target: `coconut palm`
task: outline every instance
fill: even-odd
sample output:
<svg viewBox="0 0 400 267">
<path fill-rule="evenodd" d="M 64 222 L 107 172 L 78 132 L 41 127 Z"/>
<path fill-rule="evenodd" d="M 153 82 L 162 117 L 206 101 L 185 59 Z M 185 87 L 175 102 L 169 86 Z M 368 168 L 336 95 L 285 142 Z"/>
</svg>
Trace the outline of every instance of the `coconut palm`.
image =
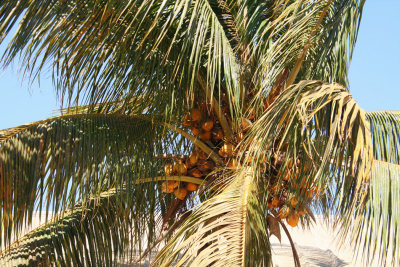
<svg viewBox="0 0 400 267">
<path fill-rule="evenodd" d="M 350 238 L 363 265 L 378 257 L 380 264 L 400 264 L 400 112 L 366 112 L 360 108 L 348 90 L 348 70 L 360 23 L 364 0 L 267 0 L 263 1 L 187 0 L 79 0 L 2 0 L 0 4 L 0 40 L 15 32 L 2 59 L 4 67 L 18 57 L 26 75 L 34 81 L 44 69 L 51 68 L 55 88 L 64 106 L 56 117 L 0 131 L 0 191 L 1 245 L 5 248 L 1 254 L 1 265 L 78 265 L 99 266 L 138 261 L 153 253 L 155 266 L 271 266 L 270 235 L 281 237 L 281 229 L 291 240 L 295 266 L 301 265 L 290 235 L 290 227 L 309 226 L 319 213 L 325 221 L 335 220 L 342 240 Z M 39 212 L 47 222 L 18 239 L 23 227 L 32 223 L 33 212 Z"/>
</svg>

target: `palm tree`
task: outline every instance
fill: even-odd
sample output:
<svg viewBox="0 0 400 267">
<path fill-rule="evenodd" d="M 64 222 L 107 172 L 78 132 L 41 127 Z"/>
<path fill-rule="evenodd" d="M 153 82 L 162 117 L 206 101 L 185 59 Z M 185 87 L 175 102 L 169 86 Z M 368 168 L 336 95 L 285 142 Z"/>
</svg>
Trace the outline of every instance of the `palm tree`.
<svg viewBox="0 0 400 267">
<path fill-rule="evenodd" d="M 46 68 L 52 69 L 54 85 L 64 106 L 59 115 L 45 120 L 0 131 L 0 242 L 4 249 L 0 256 L 1 266 L 29 265 L 98 266 L 135 261 L 156 252 L 155 265 L 226 266 L 271 266 L 270 235 L 280 236 L 282 229 L 291 241 L 295 267 L 300 264 L 288 227 L 309 226 L 316 212 L 328 221 L 333 218 L 340 231 L 341 239 L 350 238 L 364 265 L 377 256 L 381 264 L 399 264 L 400 232 L 400 112 L 364 112 L 348 92 L 347 75 L 365 0 L 266 0 L 262 1 L 190 0 L 159 1 L 155 0 L 2 0 L 0 4 L 0 42 L 17 28 L 2 59 L 3 67 L 19 57 L 27 76 L 34 80 Z M 49 221 L 14 242 L 37 210 Z"/>
</svg>

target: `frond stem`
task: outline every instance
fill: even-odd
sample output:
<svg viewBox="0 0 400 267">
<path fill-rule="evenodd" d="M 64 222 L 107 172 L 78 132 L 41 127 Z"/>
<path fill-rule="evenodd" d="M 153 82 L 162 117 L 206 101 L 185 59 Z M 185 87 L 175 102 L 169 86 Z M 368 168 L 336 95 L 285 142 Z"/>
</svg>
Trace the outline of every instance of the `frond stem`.
<svg viewBox="0 0 400 267">
<path fill-rule="evenodd" d="M 205 93 L 206 93 L 207 100 L 208 99 L 212 102 L 212 106 L 214 110 L 223 129 L 223 131 L 227 139 L 229 140 L 233 138 L 233 133 L 231 128 L 229 124 L 222 111 L 218 101 L 213 97 L 210 90 L 208 90 L 208 86 L 200 75 L 199 76 L 198 74 L 197 79 Z"/>
<path fill-rule="evenodd" d="M 316 24 L 314 31 L 313 31 L 308 39 L 308 41 L 305 45 L 301 54 L 294 66 L 293 70 L 289 76 L 286 87 L 287 87 L 291 86 L 294 82 L 302 66 L 302 64 L 304 60 L 311 45 L 311 41 L 313 38 L 317 33 L 319 29 L 321 24 L 327 13 L 332 0 L 329 0 L 323 10 Z"/>
<path fill-rule="evenodd" d="M 198 147 L 210 157 L 213 161 L 219 165 L 223 165 L 223 161 L 211 148 L 194 136 L 183 130 L 175 126 L 165 122 L 164 125 L 168 128 L 180 134 L 189 140 L 196 146 Z"/>
<path fill-rule="evenodd" d="M 156 176 L 158 177 L 146 178 L 138 179 L 136 182 L 136 184 L 152 182 L 161 181 L 171 181 L 169 180 L 177 181 L 188 182 L 200 185 L 204 183 L 205 180 L 188 176 Z"/>
<path fill-rule="evenodd" d="M 295 245 L 287 228 L 283 222 L 282 222 L 277 213 L 278 212 L 271 211 L 274 216 L 280 224 L 285 232 L 288 238 L 291 245 L 294 261 L 295 267 L 301 267 L 301 265 L 298 254 L 296 250 Z"/>
</svg>

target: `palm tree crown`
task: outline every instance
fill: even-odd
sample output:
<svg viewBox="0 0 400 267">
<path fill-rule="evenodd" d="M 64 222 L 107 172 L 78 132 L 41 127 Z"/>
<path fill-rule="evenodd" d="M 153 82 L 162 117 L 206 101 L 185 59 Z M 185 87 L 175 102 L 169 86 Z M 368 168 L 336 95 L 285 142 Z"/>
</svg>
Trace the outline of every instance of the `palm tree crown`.
<svg viewBox="0 0 400 267">
<path fill-rule="evenodd" d="M 360 108 L 348 90 L 347 75 L 365 0 L 267 0 L 261 1 L 191 0 L 62 0 L 5 0 L 0 2 L 0 42 L 19 25 L 2 59 L 5 67 L 19 55 L 26 74 L 34 80 L 46 66 L 52 69 L 54 85 L 65 106 L 56 117 L 0 131 L 0 244 L 6 248 L 0 254 L 1 265 L 78 265 L 99 266 L 136 261 L 152 252 L 158 253 L 153 264 L 163 266 L 271 266 L 270 235 L 280 236 L 281 228 L 290 237 L 288 228 L 313 223 L 316 211 L 328 221 L 334 216 L 342 239 L 350 237 L 363 264 L 367 265 L 378 254 L 380 264 L 399 264 L 400 220 L 400 112 L 366 112 Z M 30 224 L 35 210 L 47 217 L 50 211 L 58 215 L 15 241 L 25 224 Z M 295 267 L 301 265 L 292 241 Z"/>
</svg>

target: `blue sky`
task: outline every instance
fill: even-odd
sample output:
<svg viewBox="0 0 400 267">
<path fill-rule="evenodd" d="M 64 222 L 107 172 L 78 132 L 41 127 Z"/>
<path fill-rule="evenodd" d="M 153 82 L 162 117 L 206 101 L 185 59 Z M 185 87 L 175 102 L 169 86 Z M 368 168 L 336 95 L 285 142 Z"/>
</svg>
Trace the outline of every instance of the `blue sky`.
<svg viewBox="0 0 400 267">
<path fill-rule="evenodd" d="M 400 84 L 398 80 L 400 69 L 400 25 L 397 18 L 400 13 L 400 0 L 367 0 L 364 11 L 361 27 L 350 70 L 350 91 L 361 107 L 367 110 L 400 110 Z M 18 71 L 18 65 L 16 61 L 10 68 L 0 71 L 0 129 L 7 128 L 34 121 L 44 119 L 53 115 L 55 110 L 60 107 L 56 100 L 56 96 L 51 83 L 51 73 L 45 73 L 41 78 L 39 85 L 37 81 L 31 86 L 22 78 Z M 0 46 L 0 53 L 4 52 L 5 46 L 4 44 Z"/>
</svg>

